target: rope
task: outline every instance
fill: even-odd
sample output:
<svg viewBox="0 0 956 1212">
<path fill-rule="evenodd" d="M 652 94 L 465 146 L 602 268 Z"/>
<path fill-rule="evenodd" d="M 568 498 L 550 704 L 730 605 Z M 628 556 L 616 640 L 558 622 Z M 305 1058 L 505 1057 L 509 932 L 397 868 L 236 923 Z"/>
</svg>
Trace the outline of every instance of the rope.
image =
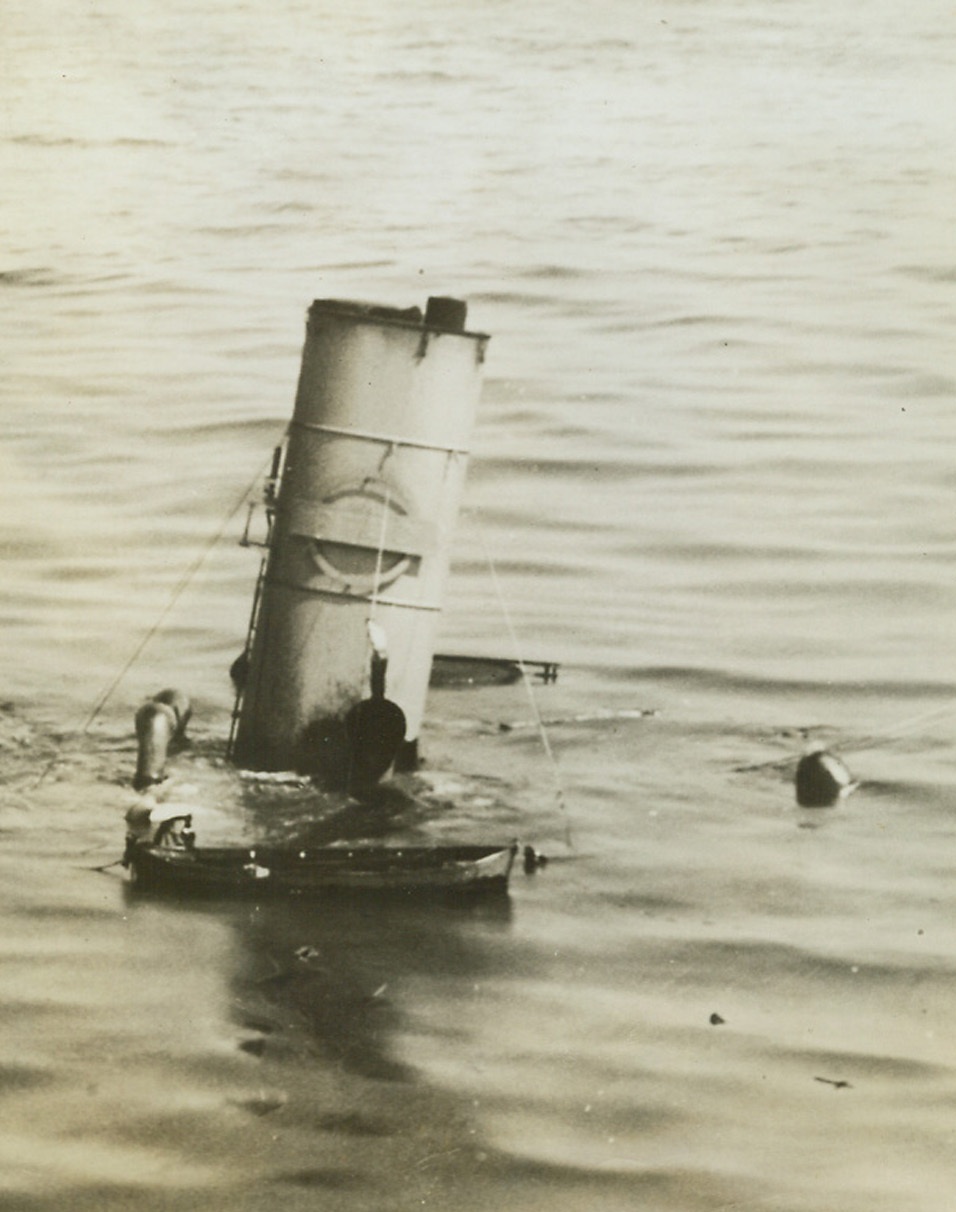
<svg viewBox="0 0 956 1212">
<path fill-rule="evenodd" d="M 527 668 L 521 656 L 517 634 L 504 595 L 496 565 L 489 549 L 483 524 L 478 517 L 481 543 L 491 576 L 499 606 L 504 620 L 515 657 L 528 698 L 534 722 L 551 771 L 556 804 L 564 824 L 564 840 L 568 849 L 573 849 L 572 832 L 560 772 Z"/>
<path fill-rule="evenodd" d="M 87 732 L 128 672 L 157 633 L 214 548 L 218 544 L 230 523 L 242 507 L 263 472 L 263 466 L 230 509 L 221 523 L 177 582 L 164 608 L 116 675 L 97 700 L 80 730 L 81 736 Z"/>
<path fill-rule="evenodd" d="M 175 585 L 165 606 L 114 678 L 109 683 L 94 704 L 79 730 L 79 735 L 86 734 L 130 669 L 162 626 L 164 622 L 225 532 L 227 528 L 248 498 L 272 457 L 271 453 L 234 503 L 229 509 L 222 521 Z M 48 766 L 41 774 L 36 785 L 42 782 L 58 759 L 56 754 Z"/>
<path fill-rule="evenodd" d="M 944 718 L 956 712 L 956 701 L 951 701 L 939 707 L 920 713 L 872 734 L 868 741 L 855 747 L 855 751 L 861 751 L 870 748 L 881 740 L 902 736 L 929 722 Z"/>
<path fill-rule="evenodd" d="M 106 687 L 94 704 L 78 732 L 81 737 L 87 733 L 123 679 L 161 627 L 176 604 L 249 496 L 268 465 L 271 454 L 259 468 L 250 482 L 227 513 L 218 527 L 177 582 L 164 608 L 116 675 Z M 38 788 L 48 776 L 58 761 L 60 754 L 56 753 L 41 772 L 33 785 L 33 789 Z"/>
<path fill-rule="evenodd" d="M 928 723 L 944 719 L 956 712 L 956 700 L 938 707 L 922 712 L 872 733 L 868 737 L 840 746 L 842 754 L 856 754 L 865 752 L 886 741 L 899 739 Z M 734 767 L 735 773 L 741 773 L 774 769 L 785 769 L 796 760 L 792 756 Z"/>
<path fill-rule="evenodd" d="M 390 488 L 385 484 L 382 508 L 382 516 L 380 532 L 376 555 L 376 560 L 373 584 L 370 600 L 369 623 L 374 621 L 379 595 L 385 546 L 390 500 Z"/>
</svg>

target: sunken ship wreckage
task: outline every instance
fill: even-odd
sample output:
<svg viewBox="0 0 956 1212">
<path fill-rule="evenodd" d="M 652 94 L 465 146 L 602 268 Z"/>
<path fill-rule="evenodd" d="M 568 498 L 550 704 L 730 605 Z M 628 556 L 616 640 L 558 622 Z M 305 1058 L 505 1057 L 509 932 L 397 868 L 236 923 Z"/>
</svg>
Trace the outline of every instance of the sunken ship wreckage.
<svg viewBox="0 0 956 1212">
<path fill-rule="evenodd" d="M 338 300 L 318 300 L 311 306 L 293 415 L 284 444 L 277 449 L 265 492 L 267 527 L 245 649 L 231 670 L 237 693 L 227 754 L 237 767 L 249 771 L 298 772 L 327 792 L 362 798 L 392 770 L 414 770 L 453 531 L 461 496 L 488 335 L 466 331 L 466 304 L 455 299 L 431 298 L 424 313 Z M 504 891 L 517 853 L 515 842 L 442 846 L 204 847 L 192 831 L 191 817 L 154 814 L 145 806 L 130 811 L 125 860 L 138 886 L 181 892 L 310 894 L 342 889 Z M 140 787 L 149 785 L 152 730 L 170 734 L 179 725 L 166 691 L 138 715 Z"/>
</svg>

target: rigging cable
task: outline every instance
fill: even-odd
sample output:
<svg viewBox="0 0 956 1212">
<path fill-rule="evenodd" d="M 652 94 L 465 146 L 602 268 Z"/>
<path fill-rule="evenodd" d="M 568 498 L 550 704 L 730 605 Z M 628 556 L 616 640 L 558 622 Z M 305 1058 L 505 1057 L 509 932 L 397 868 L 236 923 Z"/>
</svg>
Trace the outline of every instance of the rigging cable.
<svg viewBox="0 0 956 1212">
<path fill-rule="evenodd" d="M 390 487 L 385 483 L 382 504 L 382 513 L 381 526 L 376 555 L 376 560 L 372 588 L 368 621 L 370 624 L 374 622 L 380 589 L 389 511 L 391 500 Z"/>
<path fill-rule="evenodd" d="M 902 738 L 925 724 L 939 721 L 956 712 L 956 701 L 949 701 L 938 707 L 924 711 L 886 726 L 864 737 L 840 746 L 841 754 L 855 754 L 865 752 L 876 747 L 884 741 L 891 741 Z M 791 756 L 733 767 L 736 773 L 746 773 L 763 770 L 777 769 L 784 770 L 793 764 L 797 759 Z"/>
<path fill-rule="evenodd" d="M 476 508 L 475 515 L 478 522 L 479 535 L 499 604 L 522 680 L 528 697 L 534 723 L 537 729 L 551 772 L 556 804 L 564 826 L 564 840 L 568 849 L 573 849 L 572 831 L 560 772 L 527 668 L 521 656 L 517 634 L 505 598 L 495 562 L 489 548 L 483 523 Z"/>
<path fill-rule="evenodd" d="M 127 673 L 159 630 L 214 548 L 220 541 L 228 526 L 240 510 L 265 470 L 265 462 L 228 512 L 216 530 L 205 543 L 197 556 L 184 572 L 173 589 L 165 606 L 125 663 L 94 705 L 80 731 L 81 735 L 87 732 Z"/>
<path fill-rule="evenodd" d="M 260 467 L 252 479 L 197 555 L 178 580 L 162 610 L 129 657 L 95 702 L 78 732 L 81 737 L 87 733 L 123 679 L 161 627 L 214 548 L 220 541 L 227 528 L 246 501 L 264 472 L 268 463 L 268 458 Z M 34 786 L 40 786 L 59 759 L 56 753 L 40 774 Z"/>
</svg>

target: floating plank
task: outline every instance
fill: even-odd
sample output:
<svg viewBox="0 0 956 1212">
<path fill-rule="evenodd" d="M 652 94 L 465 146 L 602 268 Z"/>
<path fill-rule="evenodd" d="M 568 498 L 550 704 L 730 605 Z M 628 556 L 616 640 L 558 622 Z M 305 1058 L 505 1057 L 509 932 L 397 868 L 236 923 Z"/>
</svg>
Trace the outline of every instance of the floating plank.
<svg viewBox="0 0 956 1212">
<path fill-rule="evenodd" d="M 559 666 L 556 662 L 535 661 L 448 654 L 436 654 L 433 659 L 430 680 L 431 687 L 450 687 L 512 684 L 520 679 L 522 665 L 529 674 L 545 683 L 554 683 L 557 679 Z"/>
</svg>

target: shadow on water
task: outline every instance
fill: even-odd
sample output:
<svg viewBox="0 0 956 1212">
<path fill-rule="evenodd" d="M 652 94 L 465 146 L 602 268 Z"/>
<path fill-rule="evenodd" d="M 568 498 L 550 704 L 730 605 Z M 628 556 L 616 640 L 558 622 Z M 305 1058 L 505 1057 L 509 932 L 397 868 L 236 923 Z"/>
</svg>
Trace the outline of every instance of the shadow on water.
<svg viewBox="0 0 956 1212">
<path fill-rule="evenodd" d="M 350 1072 L 381 1080 L 413 1080 L 413 1074 L 393 1056 L 392 1041 L 402 1024 L 400 993 L 403 982 L 424 970 L 472 980 L 495 964 L 487 928 L 499 931 L 509 923 L 509 903 L 505 899 L 481 906 L 410 906 L 383 901 L 317 906 L 272 905 L 254 912 L 244 924 L 242 964 L 236 975 L 236 991 L 246 1028 L 256 1026 L 256 1008 L 271 1010 L 293 1015 L 324 1057 Z M 467 934 L 460 927 L 480 912 L 484 929 L 479 937 Z"/>
<path fill-rule="evenodd" d="M 178 914 L 213 916 L 227 924 L 236 941 L 225 976 L 231 990 L 232 1014 L 241 1034 L 240 1049 L 255 1057 L 282 1056 L 304 1040 L 312 1057 L 343 1072 L 378 1081 L 414 1082 L 416 1074 L 396 1057 L 395 1037 L 405 1024 L 403 993 L 408 983 L 419 975 L 476 981 L 501 965 L 499 942 L 508 935 L 512 906 L 507 896 L 409 898 L 401 894 L 333 894 L 310 900 L 282 899 L 262 903 L 207 898 L 177 903 L 130 888 L 127 895 L 131 907 L 146 900 Z"/>
</svg>

